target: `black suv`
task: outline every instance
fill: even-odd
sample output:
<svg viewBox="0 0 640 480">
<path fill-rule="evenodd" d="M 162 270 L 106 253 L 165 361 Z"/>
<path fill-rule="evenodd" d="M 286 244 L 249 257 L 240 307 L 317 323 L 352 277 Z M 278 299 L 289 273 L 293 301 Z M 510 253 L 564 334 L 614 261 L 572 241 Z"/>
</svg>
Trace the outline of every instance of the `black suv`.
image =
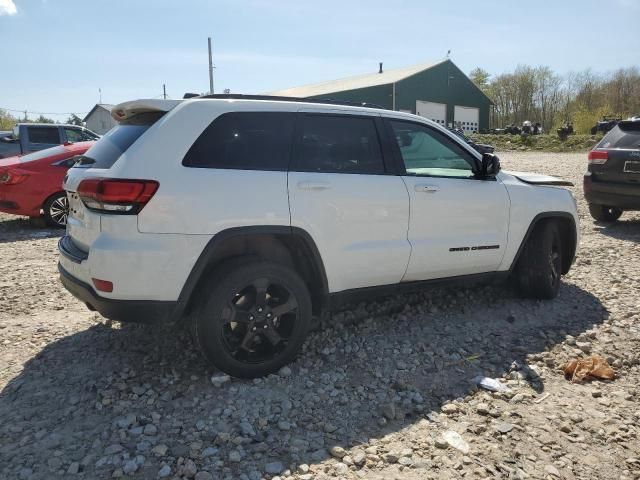
<svg viewBox="0 0 640 480">
<path fill-rule="evenodd" d="M 584 177 L 584 192 L 592 217 L 599 221 L 616 221 L 625 210 L 640 210 L 640 117 L 634 117 L 620 122 L 607 133 L 588 155 L 588 171 Z"/>
</svg>

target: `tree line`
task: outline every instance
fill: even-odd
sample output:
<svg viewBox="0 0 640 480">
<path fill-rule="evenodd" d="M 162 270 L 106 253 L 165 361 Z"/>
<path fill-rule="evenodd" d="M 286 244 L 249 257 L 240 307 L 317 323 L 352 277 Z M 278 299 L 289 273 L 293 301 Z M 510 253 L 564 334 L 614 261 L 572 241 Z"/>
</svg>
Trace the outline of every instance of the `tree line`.
<svg viewBox="0 0 640 480">
<path fill-rule="evenodd" d="M 540 122 L 548 133 L 568 122 L 573 123 L 576 133 L 588 133 L 593 125 L 604 116 L 622 118 L 640 114 L 640 72 L 637 67 L 623 68 L 604 74 L 595 73 L 589 69 L 579 72 L 571 72 L 565 75 L 557 75 L 549 67 L 543 66 L 534 67 L 521 65 L 512 72 L 493 76 L 479 67 L 470 72 L 470 79 L 494 101 L 494 107 L 491 120 L 491 128 L 499 128 L 512 124 L 521 125 L 523 121 Z"/>
<path fill-rule="evenodd" d="M 18 123 L 59 123 L 52 119 L 44 116 L 42 114 L 35 118 L 20 118 L 13 115 L 6 110 L 0 109 L 0 130 L 11 130 Z M 82 126 L 83 124 L 82 119 L 75 114 L 71 114 L 64 123 Z"/>
</svg>

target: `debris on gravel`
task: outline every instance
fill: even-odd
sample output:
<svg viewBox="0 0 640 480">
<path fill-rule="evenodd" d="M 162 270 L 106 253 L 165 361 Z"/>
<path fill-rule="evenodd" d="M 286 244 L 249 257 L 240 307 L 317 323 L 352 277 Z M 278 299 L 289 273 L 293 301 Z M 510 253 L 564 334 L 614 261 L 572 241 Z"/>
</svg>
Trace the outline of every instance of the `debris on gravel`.
<svg viewBox="0 0 640 480">
<path fill-rule="evenodd" d="M 640 213 L 625 213 L 617 224 L 593 223 L 581 193 L 581 178 L 586 166 L 586 154 L 500 153 L 504 169 L 545 173 L 572 180 L 580 214 L 582 241 L 576 262 L 562 283 L 558 298 L 552 301 L 524 300 L 508 287 L 439 288 L 351 306 L 332 315 L 309 338 L 299 358 L 276 374 L 253 380 L 233 379 L 210 368 L 191 345 L 187 329 L 170 326 L 151 327 L 106 321 L 70 296 L 57 281 L 57 242 L 62 232 L 38 229 L 28 221 L 0 214 L 0 391 L 0 478 L 27 480 L 81 478 L 93 479 L 138 478 L 275 480 L 512 478 L 517 479 L 640 479 Z M 616 371 L 615 380 L 577 383 L 566 382 L 562 368 L 570 359 L 599 355 Z M 493 379 L 509 389 L 490 392 L 476 385 L 475 377 Z"/>
</svg>

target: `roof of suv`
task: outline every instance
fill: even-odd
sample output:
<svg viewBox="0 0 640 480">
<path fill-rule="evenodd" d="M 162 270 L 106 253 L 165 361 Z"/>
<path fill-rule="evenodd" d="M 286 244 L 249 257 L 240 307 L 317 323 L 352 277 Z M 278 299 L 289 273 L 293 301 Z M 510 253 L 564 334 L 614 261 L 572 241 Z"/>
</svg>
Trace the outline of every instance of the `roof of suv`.
<svg viewBox="0 0 640 480">
<path fill-rule="evenodd" d="M 214 95 L 205 95 L 186 99 L 176 100 L 142 99 L 125 102 L 117 105 L 111 111 L 112 117 L 119 122 L 127 120 L 138 114 L 148 112 L 167 112 L 184 102 L 196 102 L 208 100 L 219 100 L 231 102 L 236 101 L 268 102 L 277 103 L 289 103 L 313 105 L 324 105 L 335 108 L 348 110 L 359 109 L 366 111 L 374 110 L 387 115 L 401 117 L 415 117 L 411 114 L 389 110 L 375 104 L 326 100 L 306 99 L 299 98 L 262 95 L 220 94 Z"/>
</svg>

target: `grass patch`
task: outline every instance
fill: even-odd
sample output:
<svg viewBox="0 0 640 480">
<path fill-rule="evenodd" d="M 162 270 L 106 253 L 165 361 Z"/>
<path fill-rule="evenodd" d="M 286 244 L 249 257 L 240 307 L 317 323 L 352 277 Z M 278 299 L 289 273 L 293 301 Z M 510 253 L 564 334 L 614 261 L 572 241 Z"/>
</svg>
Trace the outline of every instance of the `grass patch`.
<svg viewBox="0 0 640 480">
<path fill-rule="evenodd" d="M 476 142 L 493 145 L 497 151 L 538 151 L 561 152 L 578 152 L 590 150 L 602 137 L 601 135 L 570 135 L 563 141 L 556 135 L 547 134 L 524 137 L 517 135 L 474 134 L 469 136 Z"/>
</svg>

